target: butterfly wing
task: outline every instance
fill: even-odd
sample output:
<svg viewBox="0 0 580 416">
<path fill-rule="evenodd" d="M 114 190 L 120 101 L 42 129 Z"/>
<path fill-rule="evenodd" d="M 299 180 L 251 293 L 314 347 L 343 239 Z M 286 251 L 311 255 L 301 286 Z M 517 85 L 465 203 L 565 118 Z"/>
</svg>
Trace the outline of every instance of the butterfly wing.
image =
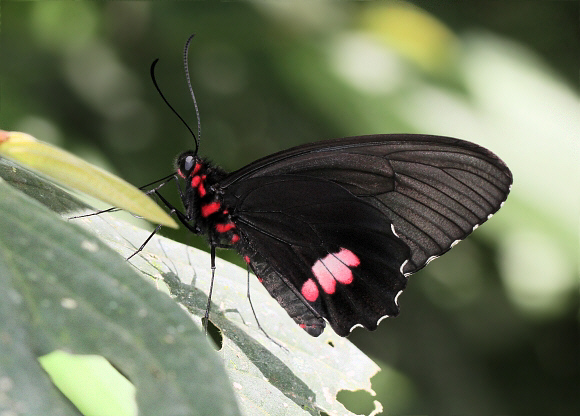
<svg viewBox="0 0 580 416">
<path fill-rule="evenodd" d="M 224 203 L 230 210 L 241 240 L 238 244 L 241 254 L 249 258 L 251 267 L 270 293 L 286 310 L 293 319 L 311 335 L 317 336 L 324 330 L 324 317 L 339 335 L 346 336 L 356 324 L 373 330 L 383 316 L 399 314 L 395 298 L 407 283 L 401 268 L 410 256 L 409 247 L 394 234 L 390 222 L 381 211 L 357 197 L 343 187 L 327 179 L 285 174 L 248 178 L 229 186 L 224 196 Z"/>
<path fill-rule="evenodd" d="M 447 137 L 422 135 L 373 135 L 338 139 L 304 145 L 265 157 L 229 175 L 221 184 L 226 189 L 253 178 L 266 178 L 287 174 L 323 179 L 338 185 L 348 191 L 354 196 L 379 210 L 385 220 L 393 224 L 396 234 L 411 248 L 410 258 L 402 270 L 406 276 L 422 268 L 432 259 L 446 252 L 457 242 L 463 239 L 499 209 L 507 197 L 512 183 L 512 175 L 507 167 L 499 158 L 489 151 L 472 143 Z M 302 198 L 310 197 L 303 193 Z"/>
</svg>

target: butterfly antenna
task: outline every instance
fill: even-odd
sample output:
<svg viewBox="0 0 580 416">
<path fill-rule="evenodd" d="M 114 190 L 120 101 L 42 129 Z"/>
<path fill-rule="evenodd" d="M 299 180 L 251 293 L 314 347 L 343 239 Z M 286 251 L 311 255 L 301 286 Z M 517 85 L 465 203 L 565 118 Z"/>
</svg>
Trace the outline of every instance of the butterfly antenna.
<svg viewBox="0 0 580 416">
<path fill-rule="evenodd" d="M 198 139 L 192 130 L 187 123 L 171 105 L 165 97 L 157 83 L 155 76 L 154 70 L 156 65 L 160 58 L 156 58 L 153 62 L 150 69 L 151 78 L 154 85 L 159 94 L 166 104 L 172 111 L 181 121 L 186 127 L 193 137 L 194 137 L 196 145 L 195 152 L 197 155 L 198 145 Z M 199 114 L 198 116 L 198 124 L 199 122 Z"/>
<path fill-rule="evenodd" d="M 196 148 L 195 152 L 197 155 L 197 150 L 199 146 L 199 142 L 201 137 L 201 127 L 199 110 L 192 86 L 191 81 L 188 62 L 188 54 L 189 46 L 195 34 L 192 34 L 187 40 L 184 49 L 184 53 L 183 57 L 184 63 L 184 67 L 186 78 L 187 83 L 193 102 L 196 114 L 197 119 L 198 133 L 196 140 Z"/>
</svg>

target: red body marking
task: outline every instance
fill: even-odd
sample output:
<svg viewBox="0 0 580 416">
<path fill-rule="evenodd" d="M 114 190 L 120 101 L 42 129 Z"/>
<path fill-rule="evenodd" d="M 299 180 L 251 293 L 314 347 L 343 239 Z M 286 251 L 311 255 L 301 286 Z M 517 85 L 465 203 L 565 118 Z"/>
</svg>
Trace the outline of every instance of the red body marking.
<svg viewBox="0 0 580 416">
<path fill-rule="evenodd" d="M 204 197 L 206 194 L 206 192 L 203 181 L 200 181 L 199 184 L 198 190 L 200 197 Z M 198 177 L 197 175 L 196 177 Z"/>
<path fill-rule="evenodd" d="M 200 184 L 201 180 L 202 179 L 198 176 L 194 176 L 191 181 L 191 186 L 195 188 L 196 187 Z"/>
<path fill-rule="evenodd" d="M 240 239 L 239 235 L 235 234 L 234 234 L 231 239 L 231 243 L 233 244 L 238 242 Z"/>
<path fill-rule="evenodd" d="M 185 176 L 179 168 L 177 171 L 178 175 L 182 177 L 184 180 L 185 178 Z"/>
<path fill-rule="evenodd" d="M 235 224 L 231 223 L 221 224 L 217 224 L 215 227 L 216 231 L 217 231 L 220 233 L 224 233 L 236 227 Z"/>
<path fill-rule="evenodd" d="M 195 175 L 201 168 L 203 166 L 199 163 L 196 163 L 196 164 L 193 171 L 192 171 L 191 175 Z"/>
<path fill-rule="evenodd" d="M 220 203 L 218 202 L 212 202 L 210 203 L 202 206 L 201 209 L 201 213 L 203 217 L 207 217 L 212 214 L 216 212 L 220 209 Z"/>
<path fill-rule="evenodd" d="M 250 260 L 249 256 L 245 255 L 247 256 L 244 256 L 244 261 L 248 264 L 250 264 Z"/>
</svg>

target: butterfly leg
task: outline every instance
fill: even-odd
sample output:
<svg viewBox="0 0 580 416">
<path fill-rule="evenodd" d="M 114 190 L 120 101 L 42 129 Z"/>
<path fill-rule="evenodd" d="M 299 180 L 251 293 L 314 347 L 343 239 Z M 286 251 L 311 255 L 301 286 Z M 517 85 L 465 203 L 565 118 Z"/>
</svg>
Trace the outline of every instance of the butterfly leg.
<svg viewBox="0 0 580 416">
<path fill-rule="evenodd" d="M 215 253 L 216 245 L 212 243 L 211 246 L 211 250 L 210 254 L 211 260 L 211 270 L 212 272 L 208 297 L 208 301 L 206 307 L 206 309 L 203 320 L 204 333 L 207 335 L 207 331 L 211 306 L 211 300 L 213 288 L 215 273 L 216 268 L 215 263 Z"/>
<path fill-rule="evenodd" d="M 148 187 L 157 183 L 161 183 L 156 187 L 151 189 L 145 192 L 147 194 L 153 193 L 153 192 L 158 190 L 172 180 L 175 180 L 179 189 L 181 195 L 181 189 L 179 185 L 177 177 L 175 173 L 172 174 L 167 176 L 156 181 L 150 183 L 143 186 L 139 187 L 140 191 Z"/>
<path fill-rule="evenodd" d="M 268 335 L 268 333 L 264 330 L 259 321 L 251 300 L 250 291 L 250 268 L 248 264 L 247 267 L 247 297 L 254 317 L 258 327 L 262 332 L 268 339 L 279 347 L 287 351 L 289 350 Z"/>
<path fill-rule="evenodd" d="M 180 211 L 176 208 L 159 193 L 160 192 L 155 191 L 156 196 L 157 195 L 170 211 L 171 214 L 175 214 L 178 219 L 184 226 L 195 234 L 201 234 L 197 226 L 192 226 L 190 223 L 190 217 Z"/>
<path fill-rule="evenodd" d="M 192 232 L 197 233 L 195 228 L 190 225 L 187 216 L 178 210 L 157 191 L 157 188 L 152 190 L 170 210 L 170 214 L 175 214 L 181 223 Z M 162 227 L 159 224 L 145 241 L 133 254 L 129 256 L 126 260 L 128 260 L 143 250 L 146 245 L 151 239 L 159 230 Z M 164 184 L 168 182 L 171 178 L 164 183 Z"/>
<path fill-rule="evenodd" d="M 66 218 L 69 220 L 76 219 L 93 216 L 98 215 L 109 212 L 116 212 L 121 210 L 121 209 L 116 207 L 112 207 L 104 210 L 100 210 L 92 213 L 75 216 L 70 217 Z"/>
<path fill-rule="evenodd" d="M 215 244 L 215 248 L 232 249 L 236 247 L 232 244 Z"/>
<path fill-rule="evenodd" d="M 146 245 L 156 233 L 160 230 L 161 226 L 161 224 L 159 224 L 144 242 L 135 252 L 125 259 L 128 261 L 137 254 L 143 250 L 143 249 Z"/>
<path fill-rule="evenodd" d="M 168 183 L 173 179 L 176 180 L 177 186 L 182 199 L 183 201 L 183 194 L 176 177 L 174 173 L 168 176 L 161 179 L 140 187 L 138 189 L 142 190 L 154 184 L 161 182 L 158 186 L 152 189 L 148 190 L 144 192 L 147 196 L 155 192 Z M 109 212 L 116 212 L 122 210 L 116 207 L 112 207 L 107 209 L 97 211 L 92 213 L 69 217 L 68 220 L 81 218 L 93 216 L 98 215 Z"/>
</svg>

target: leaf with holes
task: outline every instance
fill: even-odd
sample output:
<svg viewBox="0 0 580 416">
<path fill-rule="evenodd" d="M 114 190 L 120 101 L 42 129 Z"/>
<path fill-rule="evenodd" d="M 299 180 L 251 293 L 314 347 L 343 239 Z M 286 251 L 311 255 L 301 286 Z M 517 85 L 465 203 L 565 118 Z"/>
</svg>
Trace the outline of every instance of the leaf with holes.
<svg viewBox="0 0 580 416">
<path fill-rule="evenodd" d="M 267 338 L 257 326 L 247 299 L 247 275 L 245 270 L 218 258 L 216 278 L 212 299 L 211 320 L 220 330 L 223 340 L 219 353 L 224 362 L 243 414 L 280 414 L 283 408 L 287 414 L 318 414 L 322 411 L 331 414 L 350 414 L 335 397 L 340 390 L 366 390 L 372 393 L 370 378 L 380 369 L 347 340 L 329 331 L 314 339 L 294 324 L 292 320 L 251 274 L 250 279 L 251 297 L 261 324 L 270 336 L 286 348 L 282 349 Z M 153 276 L 159 289 L 167 292 L 193 315 L 199 327 L 205 309 L 211 273 L 209 254 L 155 235 L 142 252 L 130 262 L 149 279 Z M 109 214 L 74 220 L 95 234 L 125 258 L 132 253 L 149 237 L 149 232 L 120 221 Z M 42 194 L 47 195 L 51 205 L 73 209 L 74 200 L 64 192 L 54 195 L 43 189 Z M 41 199 L 36 191 L 38 184 L 33 187 L 20 187 L 26 192 L 30 192 Z"/>
</svg>

